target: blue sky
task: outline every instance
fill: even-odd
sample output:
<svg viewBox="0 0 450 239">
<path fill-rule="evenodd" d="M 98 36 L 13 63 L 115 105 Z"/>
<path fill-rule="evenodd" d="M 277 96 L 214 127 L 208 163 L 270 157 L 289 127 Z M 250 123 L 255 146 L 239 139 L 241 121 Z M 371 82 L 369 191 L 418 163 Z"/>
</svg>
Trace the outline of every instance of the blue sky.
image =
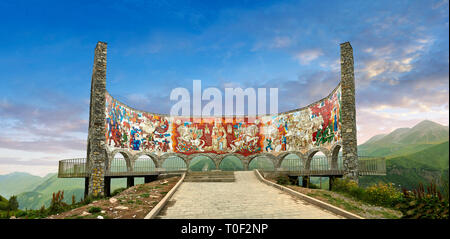
<svg viewBox="0 0 450 239">
<path fill-rule="evenodd" d="M 226 87 L 279 87 L 279 109 L 283 111 L 304 106 L 327 95 L 339 83 L 339 43 L 350 41 L 354 50 L 356 86 L 358 141 L 362 143 L 376 134 L 387 133 L 398 127 L 411 127 L 425 118 L 448 126 L 449 47 L 448 1 L 436 0 L 432 1 L 274 1 L 173 1 L 0 1 L 0 127 L 0 174 L 20 170 L 40 175 L 56 170 L 59 158 L 85 157 L 90 85 L 94 49 L 98 40 L 108 42 L 107 90 L 116 98 L 137 108 L 152 112 L 168 113 L 174 102 L 169 101 L 170 91 L 177 86 L 191 89 L 193 79 L 201 79 L 203 88 L 216 87 L 222 90 Z"/>
</svg>

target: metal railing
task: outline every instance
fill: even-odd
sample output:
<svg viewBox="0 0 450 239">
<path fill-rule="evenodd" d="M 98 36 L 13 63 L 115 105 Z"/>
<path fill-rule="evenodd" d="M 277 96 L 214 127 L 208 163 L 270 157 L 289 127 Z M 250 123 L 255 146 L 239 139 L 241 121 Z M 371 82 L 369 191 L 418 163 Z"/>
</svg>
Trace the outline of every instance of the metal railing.
<svg viewBox="0 0 450 239">
<path fill-rule="evenodd" d="M 58 177 L 62 178 L 65 177 L 87 177 L 88 175 L 86 167 L 86 159 L 84 158 L 77 158 L 75 159 L 67 159 L 59 161 Z"/>
<path fill-rule="evenodd" d="M 311 160 L 308 168 L 306 165 L 306 160 L 286 158 L 281 164 L 280 168 L 276 170 L 279 172 L 285 172 L 294 173 L 295 175 L 304 176 L 311 175 L 316 176 L 335 175 L 344 175 L 344 170 L 342 156 L 340 155 L 335 165 L 331 162 L 329 158 L 323 156 L 315 157 Z M 360 176 L 375 175 L 386 175 L 386 162 L 384 158 L 377 158 L 369 156 L 358 156 L 358 168 Z"/>
<path fill-rule="evenodd" d="M 342 157 L 339 156 L 336 165 L 332 165 L 332 162 L 327 157 L 315 157 L 310 161 L 309 168 L 305 167 L 306 161 L 298 158 L 288 158 L 284 159 L 279 168 L 275 169 L 262 161 L 256 160 L 253 167 L 265 171 L 270 171 L 287 172 L 294 175 L 303 176 L 338 176 L 344 174 Z M 163 173 L 186 171 L 187 169 L 186 163 L 180 157 L 171 157 L 166 159 L 161 168 L 156 168 L 154 162 L 149 158 L 138 159 L 132 165 L 128 165 L 124 158 L 114 158 L 106 171 L 104 176 L 124 176 L 147 175 L 153 175 Z M 78 158 L 74 159 L 67 159 L 59 161 L 59 166 L 58 177 L 63 178 L 71 178 L 88 177 L 88 172 L 85 158 Z M 359 176 L 378 175 L 386 175 L 386 162 L 384 158 L 378 158 L 367 156 L 358 156 Z"/>
<path fill-rule="evenodd" d="M 360 176 L 377 175 L 386 175 L 386 162 L 385 158 L 376 158 L 368 156 L 359 156 L 358 159 L 358 166 L 359 174 Z"/>
</svg>

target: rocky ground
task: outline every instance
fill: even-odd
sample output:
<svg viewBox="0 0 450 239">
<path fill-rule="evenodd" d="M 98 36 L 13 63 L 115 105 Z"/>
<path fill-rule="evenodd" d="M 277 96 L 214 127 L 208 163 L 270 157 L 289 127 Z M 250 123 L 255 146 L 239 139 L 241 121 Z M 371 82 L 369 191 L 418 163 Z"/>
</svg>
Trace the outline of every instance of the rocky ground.
<svg viewBox="0 0 450 239">
<path fill-rule="evenodd" d="M 396 219 L 401 217 L 402 213 L 397 210 L 372 205 L 362 202 L 336 192 L 320 189 L 311 189 L 298 186 L 290 185 L 282 185 L 287 187 L 296 191 L 338 207 L 367 219 Z M 268 178 L 266 179 L 275 183 L 276 183 L 276 180 L 272 178 Z"/>
<path fill-rule="evenodd" d="M 96 201 L 84 206 L 56 215 L 49 216 L 48 219 L 129 219 L 143 219 L 159 202 L 172 188 L 180 179 L 179 175 L 168 178 L 154 181 L 146 184 L 142 184 L 131 187 L 112 197 Z"/>
</svg>

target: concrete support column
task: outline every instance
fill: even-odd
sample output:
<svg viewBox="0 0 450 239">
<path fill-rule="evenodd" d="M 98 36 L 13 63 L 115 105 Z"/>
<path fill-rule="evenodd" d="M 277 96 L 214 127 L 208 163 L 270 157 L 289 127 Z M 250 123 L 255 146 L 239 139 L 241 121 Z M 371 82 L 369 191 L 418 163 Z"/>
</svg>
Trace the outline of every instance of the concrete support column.
<svg viewBox="0 0 450 239">
<path fill-rule="evenodd" d="M 108 197 L 111 196 L 111 177 L 105 177 L 104 180 L 104 195 Z"/>
<path fill-rule="evenodd" d="M 127 188 L 135 186 L 134 185 L 134 177 L 130 176 L 132 177 L 127 177 Z"/>
<path fill-rule="evenodd" d="M 334 181 L 336 178 L 335 176 L 330 176 L 329 179 L 329 191 L 332 191 L 333 187 Z"/>
<path fill-rule="evenodd" d="M 344 177 L 354 181 L 358 182 L 358 166 L 357 143 L 356 120 L 355 97 L 355 87 L 354 70 L 353 49 L 349 42 L 340 44 L 341 58 L 341 118 L 342 123 L 341 127 L 343 150 L 343 155 Z"/>
<path fill-rule="evenodd" d="M 289 181 L 292 183 L 290 184 L 297 185 L 299 184 L 298 176 L 287 176 L 289 177 Z"/>
<path fill-rule="evenodd" d="M 105 118 L 106 84 L 106 64 L 107 44 L 99 41 L 95 49 L 94 64 L 91 85 L 90 107 L 89 118 L 88 140 L 87 145 L 87 162 L 89 177 L 88 194 L 95 196 L 104 196 L 104 179 L 106 158 L 107 158 L 105 146 L 106 140 Z"/>
<path fill-rule="evenodd" d="M 84 198 L 86 198 L 88 196 L 89 192 L 89 177 L 85 177 L 85 183 Z"/>
<path fill-rule="evenodd" d="M 303 176 L 302 179 L 302 187 L 304 187 L 308 188 L 309 186 L 309 176 Z"/>
<path fill-rule="evenodd" d="M 149 183 L 156 180 L 158 176 L 159 175 L 152 175 L 148 176 L 145 176 L 144 179 L 144 183 Z"/>
</svg>

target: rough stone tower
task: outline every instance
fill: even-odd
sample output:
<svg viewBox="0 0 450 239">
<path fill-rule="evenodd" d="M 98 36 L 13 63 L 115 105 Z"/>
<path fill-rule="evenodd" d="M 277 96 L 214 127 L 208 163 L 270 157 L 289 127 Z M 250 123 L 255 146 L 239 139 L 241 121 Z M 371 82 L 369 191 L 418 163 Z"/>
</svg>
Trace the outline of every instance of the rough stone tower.
<svg viewBox="0 0 450 239">
<path fill-rule="evenodd" d="M 105 147 L 106 140 L 105 117 L 106 67 L 107 43 L 102 42 L 98 42 L 95 49 L 94 64 L 91 85 L 90 107 L 88 136 L 87 159 L 87 169 L 89 174 L 88 183 L 88 194 L 94 196 L 104 196 L 104 183 L 105 165 L 107 157 Z"/>
<path fill-rule="evenodd" d="M 353 49 L 349 42 L 340 44 L 341 58 L 341 88 L 342 94 L 341 99 L 342 109 L 341 113 L 342 123 L 342 138 L 343 150 L 342 148 L 343 155 L 344 177 L 358 182 L 358 165 L 357 142 L 356 120 L 355 99 L 355 91 L 354 68 Z"/>
</svg>

